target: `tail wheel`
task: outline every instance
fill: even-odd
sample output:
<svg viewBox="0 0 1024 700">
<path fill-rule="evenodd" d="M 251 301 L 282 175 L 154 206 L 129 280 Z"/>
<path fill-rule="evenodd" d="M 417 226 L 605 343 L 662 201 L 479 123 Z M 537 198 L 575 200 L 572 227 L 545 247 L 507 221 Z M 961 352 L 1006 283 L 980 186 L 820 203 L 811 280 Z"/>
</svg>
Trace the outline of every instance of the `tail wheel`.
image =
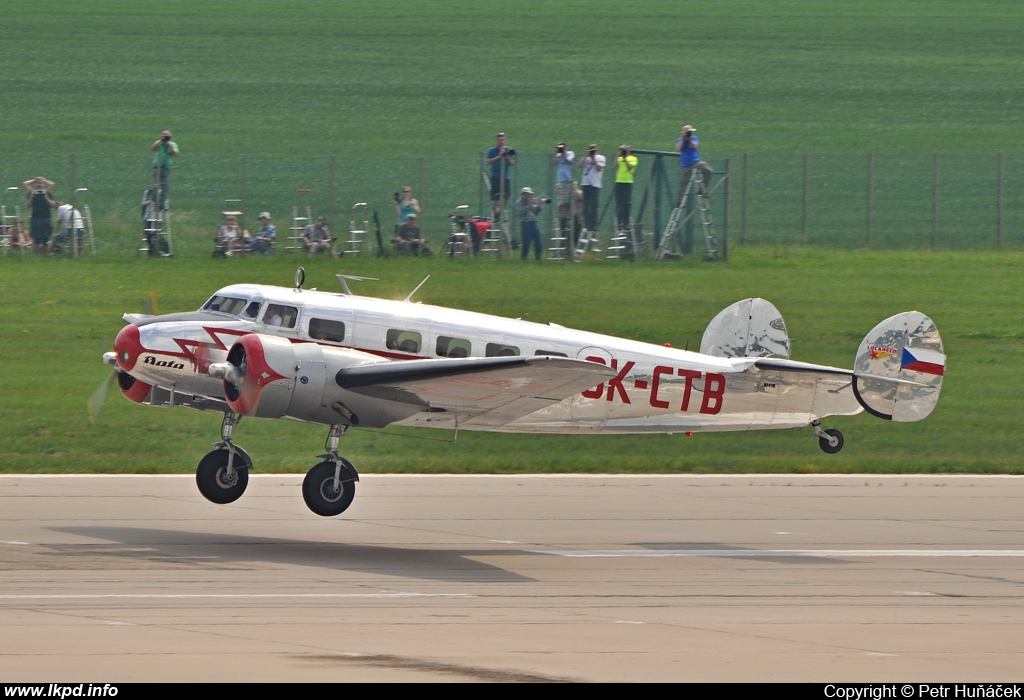
<svg viewBox="0 0 1024 700">
<path fill-rule="evenodd" d="M 332 461 L 325 461 L 316 465 L 308 472 L 303 482 L 302 490 L 304 501 L 311 511 L 318 515 L 328 517 L 340 514 L 350 506 L 354 498 L 356 481 L 351 480 L 351 474 L 355 474 L 354 468 L 348 460 L 341 458 L 343 466 L 339 484 L 335 484 L 336 464 Z"/>
<path fill-rule="evenodd" d="M 196 473 L 196 481 L 200 493 L 211 502 L 219 504 L 231 503 L 241 497 L 247 487 L 249 470 L 253 464 L 249 455 L 236 446 L 230 475 L 227 469 L 229 458 L 229 451 L 225 448 L 214 450 L 205 455 L 199 464 Z"/>
<path fill-rule="evenodd" d="M 836 444 L 832 445 L 828 439 L 824 437 L 819 437 L 819 446 L 826 454 L 834 454 L 839 452 L 843 448 L 844 440 L 842 433 L 836 429 L 827 429 L 823 433 L 836 439 Z"/>
</svg>

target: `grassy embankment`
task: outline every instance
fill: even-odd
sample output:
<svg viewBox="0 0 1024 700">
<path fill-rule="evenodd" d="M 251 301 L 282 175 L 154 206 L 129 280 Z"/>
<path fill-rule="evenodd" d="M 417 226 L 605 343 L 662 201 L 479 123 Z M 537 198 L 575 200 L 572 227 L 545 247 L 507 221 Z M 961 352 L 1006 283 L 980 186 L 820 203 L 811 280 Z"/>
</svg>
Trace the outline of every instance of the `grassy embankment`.
<svg viewBox="0 0 1024 700">
<path fill-rule="evenodd" d="M 1024 261 L 1020 254 L 846 253 L 767 248 L 742 251 L 730 265 L 670 264 L 517 265 L 441 260 L 318 260 L 308 264 L 310 285 L 333 289 L 337 270 L 383 278 L 360 284 L 362 293 L 400 299 L 429 272 L 432 278 L 416 297 L 426 302 L 566 325 L 653 342 L 697 346 L 705 323 L 723 306 L 747 295 L 771 299 L 786 316 L 797 359 L 850 367 L 859 339 L 881 318 L 912 307 L 930 314 L 943 334 L 948 354 L 948 374 L 938 408 L 928 420 L 915 424 L 894 424 L 863 416 L 828 420 L 847 434 L 847 447 L 836 457 L 820 453 L 809 431 L 683 436 L 519 436 L 461 433 L 456 445 L 416 438 L 450 439 L 450 433 L 412 431 L 416 439 L 355 430 L 345 441 L 345 453 L 364 471 L 497 472 L 529 471 L 758 472 L 1022 472 L 1019 421 L 1024 389 L 1018 369 L 1024 359 L 1018 289 Z M 138 311 L 150 287 L 156 291 L 162 313 L 195 308 L 218 286 L 242 280 L 289 285 L 298 258 L 279 257 L 224 261 L 196 260 L 146 261 L 131 266 L 99 260 L 8 259 L 5 263 L 5 303 L 0 312 L 0 356 L 5 357 L 0 382 L 0 469 L 12 471 L 190 471 L 216 437 L 219 421 L 215 414 L 138 407 L 113 393 L 95 426 L 86 419 L 86 400 L 108 373 L 99 356 L 110 347 L 124 311 Z M 304 471 L 318 452 L 326 430 L 287 421 L 246 420 L 235 435 L 263 470 Z"/>
</svg>

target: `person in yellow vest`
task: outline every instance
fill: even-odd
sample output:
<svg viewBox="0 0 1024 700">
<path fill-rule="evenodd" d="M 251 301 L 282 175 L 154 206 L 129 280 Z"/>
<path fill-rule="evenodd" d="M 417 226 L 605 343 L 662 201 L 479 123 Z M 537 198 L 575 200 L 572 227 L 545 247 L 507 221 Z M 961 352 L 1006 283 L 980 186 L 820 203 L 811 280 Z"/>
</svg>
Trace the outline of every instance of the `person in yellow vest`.
<svg viewBox="0 0 1024 700">
<path fill-rule="evenodd" d="M 614 194 L 616 205 L 616 217 L 618 230 L 628 229 L 630 222 L 632 190 L 638 159 L 631 154 L 631 147 L 627 145 L 621 145 L 613 167 L 615 175 L 615 183 Z"/>
</svg>

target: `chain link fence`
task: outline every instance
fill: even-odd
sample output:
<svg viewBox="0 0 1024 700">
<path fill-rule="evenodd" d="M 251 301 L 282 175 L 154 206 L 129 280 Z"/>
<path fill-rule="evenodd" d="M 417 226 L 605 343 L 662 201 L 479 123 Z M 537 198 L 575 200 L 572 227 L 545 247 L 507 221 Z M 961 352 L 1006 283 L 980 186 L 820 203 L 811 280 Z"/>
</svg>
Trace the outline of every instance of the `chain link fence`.
<svg viewBox="0 0 1024 700">
<path fill-rule="evenodd" d="M 813 245 L 837 248 L 924 249 L 988 249 L 1024 247 L 1024 153 L 994 153 L 951 156 L 913 153 L 758 154 L 706 159 L 714 170 L 711 216 L 720 245 Z M 491 207 L 482 156 L 469 158 L 311 156 L 295 157 L 189 155 L 185 143 L 183 153 L 171 170 L 169 196 L 175 255 L 210 256 L 222 211 L 235 208 L 244 212 L 243 226 L 255 234 L 258 212 L 271 211 L 281 239 L 291 225 L 292 206 L 304 200 L 295 191 L 308 188 L 314 216 L 325 215 L 337 239 L 349 230 L 353 204 L 364 202 L 379 214 L 385 244 L 389 244 L 395 221 L 394 194 L 408 184 L 422 207 L 421 226 L 436 253 L 442 249 L 450 230 L 448 213 L 465 204 L 473 214 L 490 215 Z M 99 255 L 129 258 L 138 255 L 143 227 L 141 201 L 152 171 L 146 153 L 114 155 L 0 156 L 0 198 L 9 217 L 17 209 L 27 219 L 22 181 L 40 175 L 56 182 L 55 198 L 91 208 Z M 653 256 L 674 204 L 679 169 L 675 153 L 641 151 L 632 194 L 632 216 L 648 242 L 641 255 Z M 526 186 L 555 198 L 551 154 L 520 153 L 512 173 L 512 199 Z M 612 154 L 606 154 L 609 162 L 603 178 L 599 232 L 606 242 L 612 235 L 614 220 Z M 693 217 L 679 236 L 703 253 L 700 221 Z M 554 202 L 538 217 L 546 240 L 557 223 Z M 515 218 L 509 223 L 518 238 Z"/>
</svg>

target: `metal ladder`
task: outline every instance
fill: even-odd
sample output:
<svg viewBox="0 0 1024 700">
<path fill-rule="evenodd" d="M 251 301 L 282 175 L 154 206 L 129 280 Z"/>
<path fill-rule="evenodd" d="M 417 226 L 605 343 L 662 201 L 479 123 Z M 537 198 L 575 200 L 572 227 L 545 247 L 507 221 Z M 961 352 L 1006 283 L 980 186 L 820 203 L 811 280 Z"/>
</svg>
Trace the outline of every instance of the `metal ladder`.
<svg viewBox="0 0 1024 700">
<path fill-rule="evenodd" d="M 312 189 L 296 189 L 295 194 L 295 201 L 292 208 L 292 219 L 285 247 L 285 251 L 305 251 L 306 247 L 303 236 L 306 225 L 313 223 L 311 201 Z"/>
<path fill-rule="evenodd" d="M 21 249 L 23 255 L 25 251 L 27 231 L 25 231 L 20 212 L 19 197 L 20 189 L 16 187 L 7 187 L 4 193 L 4 197 L 0 204 L 0 246 L 5 257 L 10 247 L 15 245 Z M 8 213 L 7 199 L 11 196 L 13 191 L 13 214 Z"/>
<path fill-rule="evenodd" d="M 137 252 L 150 254 L 150 241 L 165 241 L 167 249 L 165 253 L 157 249 L 156 254 L 165 257 L 173 256 L 173 247 L 171 231 L 169 201 L 163 200 L 163 208 L 158 204 L 163 198 L 162 188 L 157 180 L 155 189 L 152 187 L 148 189 L 149 199 L 143 202 L 144 227 L 140 246 Z"/>
<path fill-rule="evenodd" d="M 444 249 L 444 255 L 453 258 L 458 255 L 464 255 L 469 258 L 473 257 L 473 236 L 475 236 L 475 226 L 469 215 L 469 205 L 458 205 L 450 215 L 450 234 Z"/>
<path fill-rule="evenodd" d="M 353 205 L 351 212 L 350 226 L 347 239 L 341 252 L 342 256 L 353 256 L 361 254 L 369 254 L 372 250 L 372 245 L 369 238 L 369 227 L 368 204 L 364 202 L 358 202 Z M 362 219 L 361 223 L 358 220 L 361 213 Z"/>
<path fill-rule="evenodd" d="M 573 252 L 573 258 L 574 262 L 583 262 L 589 254 L 598 256 L 604 251 L 599 247 L 600 241 L 598 231 L 591 231 L 584 229 L 581 233 Z"/>
<path fill-rule="evenodd" d="M 709 261 L 717 260 L 719 256 L 719 248 L 710 208 L 710 202 L 701 171 L 695 168 L 679 203 L 672 213 L 664 231 L 656 256 L 656 260 L 662 260 L 681 257 L 683 253 L 672 250 L 678 230 L 695 214 L 699 212 L 706 249 L 706 253 L 702 260 Z M 684 218 L 683 214 L 691 192 L 695 192 L 697 199 L 697 208 Z"/>
</svg>

